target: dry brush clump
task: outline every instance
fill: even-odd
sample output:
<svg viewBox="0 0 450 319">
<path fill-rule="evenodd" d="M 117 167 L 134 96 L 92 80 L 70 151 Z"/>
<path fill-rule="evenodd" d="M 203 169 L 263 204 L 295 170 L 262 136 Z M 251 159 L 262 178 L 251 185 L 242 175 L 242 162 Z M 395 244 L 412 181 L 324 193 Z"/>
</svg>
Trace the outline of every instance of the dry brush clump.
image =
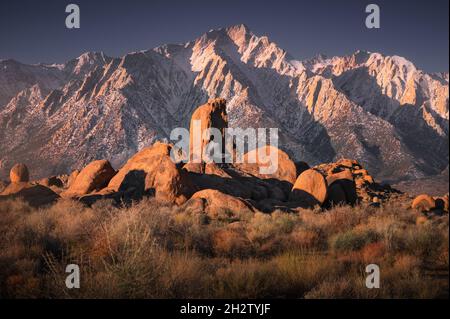
<svg viewBox="0 0 450 319">
<path fill-rule="evenodd" d="M 202 202 L 192 202 L 184 206 L 165 203 L 150 198 L 124 206 L 118 206 L 106 200 L 96 202 L 90 207 L 70 199 L 61 199 L 51 206 L 33 208 L 18 199 L 1 202 L 0 210 L 0 298 L 36 297 L 51 298 L 253 298 L 269 297 L 278 298 L 425 298 L 448 297 L 448 215 L 426 216 L 401 204 L 392 200 L 377 208 L 367 205 L 337 206 L 328 210 L 306 209 L 293 213 L 278 211 L 269 214 L 244 212 L 228 218 L 228 211 L 219 211 L 214 219 L 196 206 Z M 65 286 L 65 266 L 71 263 L 79 264 L 81 272 L 81 288 L 68 290 Z M 381 271 L 381 289 L 367 289 L 365 285 L 365 266 L 371 263 L 379 264 Z"/>
</svg>

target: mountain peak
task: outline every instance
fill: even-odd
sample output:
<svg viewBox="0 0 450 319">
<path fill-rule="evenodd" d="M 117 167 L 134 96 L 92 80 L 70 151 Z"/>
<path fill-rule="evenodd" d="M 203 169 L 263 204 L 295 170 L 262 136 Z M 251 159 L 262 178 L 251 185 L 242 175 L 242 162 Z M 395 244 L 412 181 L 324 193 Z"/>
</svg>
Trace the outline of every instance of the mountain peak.
<svg viewBox="0 0 450 319">
<path fill-rule="evenodd" d="M 105 60 L 105 56 L 103 51 L 98 52 L 92 51 L 87 51 L 89 52 L 85 52 L 79 56 L 76 60 L 84 62 L 91 61 L 101 60 Z"/>
<path fill-rule="evenodd" d="M 252 32 L 249 27 L 245 24 L 241 23 L 242 24 L 238 24 L 227 27 L 226 30 L 228 33 L 233 32 L 240 32 L 238 33 L 248 34 L 252 33 Z"/>
<path fill-rule="evenodd" d="M 82 54 L 78 57 L 70 61 L 65 64 L 65 69 L 76 74 L 83 74 L 89 71 L 93 66 L 98 65 L 103 65 L 108 63 L 112 59 L 106 56 L 103 52 L 96 52 L 90 51 Z"/>
</svg>

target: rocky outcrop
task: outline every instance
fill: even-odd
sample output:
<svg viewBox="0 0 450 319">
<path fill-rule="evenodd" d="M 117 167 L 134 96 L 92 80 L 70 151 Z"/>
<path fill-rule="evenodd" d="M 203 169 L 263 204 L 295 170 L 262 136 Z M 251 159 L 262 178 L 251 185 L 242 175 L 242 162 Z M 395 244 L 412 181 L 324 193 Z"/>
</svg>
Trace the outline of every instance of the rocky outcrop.
<svg viewBox="0 0 450 319">
<path fill-rule="evenodd" d="M 118 205 L 127 205 L 146 196 L 153 196 L 160 202 L 175 204 L 181 209 L 205 212 L 212 218 L 233 218 L 241 213 L 250 213 L 258 211 L 269 213 L 279 210 L 287 212 L 298 213 L 303 209 L 317 207 L 327 209 L 335 205 L 354 205 L 359 202 L 366 202 L 373 206 L 381 206 L 394 190 L 387 185 L 378 185 L 358 161 L 350 159 L 342 159 L 334 163 L 321 164 L 311 168 L 306 162 L 294 162 L 287 153 L 271 145 L 259 147 L 248 152 L 242 158 L 243 162 L 223 163 L 211 162 L 204 158 L 197 162 L 193 158 L 187 163 L 178 162 L 179 159 L 189 160 L 185 154 L 181 153 L 171 144 L 156 142 L 150 147 L 145 148 L 135 154 L 116 172 L 107 160 L 93 161 L 80 171 L 75 170 L 68 176 L 61 177 L 55 176 L 39 180 L 36 184 L 50 188 L 63 197 L 75 197 L 85 204 L 90 205 L 101 199 L 113 200 Z M 211 128 L 218 128 L 222 139 L 228 126 L 225 99 L 214 99 L 196 109 L 191 117 L 191 153 L 196 134 L 201 135 Z M 2 195 L 14 195 L 36 185 L 25 181 L 28 175 L 27 168 L 19 165 L 12 170 L 13 182 L 5 189 Z M 211 135 L 203 135 L 199 142 L 201 151 L 205 150 L 207 144 L 217 142 Z M 448 198 L 433 199 L 435 206 L 448 207 Z M 237 161 L 235 143 L 229 151 Z M 196 129 L 194 123 L 198 120 L 200 125 Z M 67 189 L 63 192 L 64 185 L 68 185 Z"/>
<path fill-rule="evenodd" d="M 98 191 L 107 186 L 109 182 L 116 172 L 115 172 L 108 160 L 98 160 L 92 162 L 85 167 L 81 171 L 66 191 L 61 194 L 64 197 L 77 197 L 85 195 L 93 192 Z"/>
<path fill-rule="evenodd" d="M 112 191 L 130 192 L 155 192 L 157 199 L 166 202 L 171 202 L 180 204 L 187 200 L 194 191 L 193 186 L 186 171 L 172 161 L 170 155 L 172 147 L 171 145 L 157 142 L 152 146 L 144 149 L 133 156 L 127 162 L 110 181 L 107 188 Z"/>
<path fill-rule="evenodd" d="M 436 206 L 435 200 L 430 196 L 426 194 L 424 194 L 417 196 L 413 201 L 411 205 L 412 209 L 417 209 L 423 212 L 427 212 L 435 208 Z"/>
<path fill-rule="evenodd" d="M 240 198 L 225 194 L 217 190 L 210 189 L 206 189 L 198 192 L 192 195 L 192 200 L 197 199 L 202 199 L 206 201 L 205 206 L 205 212 L 211 217 L 218 217 L 219 215 L 226 216 L 230 219 L 239 214 L 254 213 L 255 211 L 251 204 Z"/>
<path fill-rule="evenodd" d="M 53 177 L 44 178 L 38 181 L 37 184 L 47 187 L 52 187 L 52 186 L 60 188 L 62 188 L 64 185 L 63 181 L 58 177 L 56 176 L 51 176 Z"/>
<path fill-rule="evenodd" d="M 411 204 L 411 208 L 419 211 L 423 213 L 427 213 L 431 212 L 438 213 L 448 213 L 449 209 L 449 200 L 448 195 L 441 197 L 433 197 L 427 194 L 422 194 L 415 197 Z"/>
<path fill-rule="evenodd" d="M 6 186 L 0 194 L 1 195 L 6 196 L 15 194 L 28 187 L 32 186 L 32 184 L 28 182 L 14 182 L 16 183 L 11 183 Z"/>
<path fill-rule="evenodd" d="M 10 187 L 2 193 L 0 195 L 0 205 L 3 200 L 17 199 L 21 199 L 29 204 L 30 206 L 37 207 L 48 205 L 54 203 L 60 196 L 49 188 L 41 185 L 35 185 L 23 182 L 19 183 L 10 184 Z"/>
<path fill-rule="evenodd" d="M 67 186 L 70 187 L 76 179 L 80 172 L 79 170 L 74 170 L 69 176 L 67 182 Z"/>
<path fill-rule="evenodd" d="M 11 183 L 7 185 L 3 185 L 0 181 L 0 201 L 12 199 L 21 199 L 29 204 L 29 205 L 37 207 L 50 204 L 56 201 L 59 197 L 59 195 L 49 188 L 34 182 L 29 182 L 29 172 L 27 166 L 23 164 L 17 164 L 10 170 L 10 175 Z"/>
<path fill-rule="evenodd" d="M 349 159 L 342 159 L 334 163 L 328 163 L 317 165 L 314 168 L 322 173 L 326 178 L 329 189 L 335 184 L 339 184 L 340 187 L 334 186 L 333 190 L 329 196 L 328 205 L 335 204 L 340 199 L 340 190 L 344 191 L 346 196 L 345 203 L 353 205 L 359 202 L 372 203 L 376 203 L 380 204 L 394 194 L 399 194 L 400 192 L 392 188 L 388 185 L 383 185 L 376 183 L 372 176 L 369 173 L 358 161 Z"/>
<path fill-rule="evenodd" d="M 296 165 L 285 152 L 271 145 L 267 145 L 260 148 L 249 151 L 243 157 L 243 163 L 238 163 L 235 165 L 239 170 L 257 177 L 265 179 L 274 179 L 287 182 L 292 185 L 295 183 L 297 176 L 297 167 Z M 265 171 L 269 171 L 272 170 L 274 171 L 269 173 L 264 173 Z"/>
<path fill-rule="evenodd" d="M 221 98 L 217 98 L 210 100 L 205 104 L 197 108 L 192 115 L 190 123 L 189 161 L 196 163 L 213 160 L 212 158 L 203 158 L 205 154 L 208 157 L 210 156 L 207 154 L 207 145 L 211 142 L 218 143 L 222 146 L 219 148 L 221 154 L 225 154 L 225 130 L 228 126 L 228 120 L 226 108 L 226 100 Z M 221 136 L 215 136 L 210 132 L 207 131 L 210 129 L 217 129 Z M 215 160 L 223 159 L 220 154 L 215 154 L 215 156 L 219 155 L 219 157 Z M 216 140 L 220 137 L 220 141 Z"/>
<path fill-rule="evenodd" d="M 268 198 L 285 200 L 288 196 L 296 177 L 296 166 L 286 153 L 273 146 L 266 146 L 246 152 L 238 162 L 235 145 L 229 145 L 229 154 L 233 156 L 233 163 L 221 163 L 221 158 L 216 162 L 194 161 L 192 155 L 194 138 L 192 134 L 200 134 L 193 129 L 194 121 L 202 120 L 201 131 L 205 132 L 211 128 L 218 128 L 221 134 L 225 134 L 225 130 L 228 126 L 225 107 L 226 103 L 222 98 L 211 101 L 195 110 L 191 119 L 191 160 L 182 167 L 188 172 L 190 179 L 195 185 L 198 190 L 213 189 L 232 196 L 255 200 L 262 200 Z M 204 150 L 206 144 L 215 140 L 203 139 L 201 145 Z M 221 143 L 226 142 L 222 139 Z"/>
</svg>

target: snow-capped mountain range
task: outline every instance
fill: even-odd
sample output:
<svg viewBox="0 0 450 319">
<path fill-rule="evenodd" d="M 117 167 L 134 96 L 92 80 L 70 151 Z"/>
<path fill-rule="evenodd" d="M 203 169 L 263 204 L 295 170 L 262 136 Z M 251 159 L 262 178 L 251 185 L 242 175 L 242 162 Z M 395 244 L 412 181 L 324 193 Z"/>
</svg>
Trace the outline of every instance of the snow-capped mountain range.
<svg viewBox="0 0 450 319">
<path fill-rule="evenodd" d="M 157 140 L 167 139 L 174 127 L 188 127 L 191 114 L 196 107 L 212 97 L 227 98 L 230 126 L 249 127 L 278 127 L 280 136 L 279 146 L 296 159 L 315 164 L 345 157 L 359 159 L 377 178 L 385 180 L 413 179 L 440 173 L 449 166 L 449 104 L 448 73 L 427 74 L 402 57 L 360 51 L 348 56 L 327 58 L 321 55 L 303 62 L 295 59 L 265 36 L 256 36 L 245 24 L 210 31 L 189 43 L 165 45 L 150 50 L 130 53 L 120 58 L 113 58 L 100 53 L 89 52 L 62 65 L 26 65 L 13 60 L 0 60 L 0 179 L 5 178 L 10 167 L 17 162 L 27 163 L 34 178 L 70 172 L 95 159 L 109 159 L 116 168 L 135 152 Z"/>
</svg>

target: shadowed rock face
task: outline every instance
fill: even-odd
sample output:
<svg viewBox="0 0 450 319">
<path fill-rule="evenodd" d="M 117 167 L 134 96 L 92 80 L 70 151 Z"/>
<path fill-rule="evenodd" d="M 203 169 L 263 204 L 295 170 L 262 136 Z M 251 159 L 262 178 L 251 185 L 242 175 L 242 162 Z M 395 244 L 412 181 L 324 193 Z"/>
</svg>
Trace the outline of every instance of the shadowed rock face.
<svg viewBox="0 0 450 319">
<path fill-rule="evenodd" d="M 338 195 L 336 193 L 340 187 L 344 193 L 345 197 L 343 201 L 338 201 L 337 198 L 329 198 L 334 204 L 343 203 L 347 203 L 352 205 L 356 204 L 358 198 L 356 190 L 356 186 L 355 184 L 353 175 L 350 169 L 346 169 L 338 173 L 329 174 L 326 179 L 329 186 L 329 188 L 333 188 L 335 192 L 334 195 Z"/>
<path fill-rule="evenodd" d="M 54 187 L 62 188 L 64 184 L 62 180 L 59 178 L 55 176 L 50 177 L 46 178 L 45 178 L 38 181 L 37 184 L 47 187 L 56 186 Z"/>
<path fill-rule="evenodd" d="M 347 202 L 347 196 L 344 189 L 341 185 L 340 183 L 334 183 L 328 187 L 328 192 L 327 199 L 329 203 L 331 206 L 336 205 L 342 204 Z"/>
<path fill-rule="evenodd" d="M 35 185 L 25 182 L 18 183 L 13 183 L 8 186 L 0 195 L 0 205 L 2 200 L 13 199 L 21 199 L 28 203 L 30 206 L 37 207 L 51 204 L 55 202 L 60 196 L 49 188 L 41 185 Z"/>
</svg>

